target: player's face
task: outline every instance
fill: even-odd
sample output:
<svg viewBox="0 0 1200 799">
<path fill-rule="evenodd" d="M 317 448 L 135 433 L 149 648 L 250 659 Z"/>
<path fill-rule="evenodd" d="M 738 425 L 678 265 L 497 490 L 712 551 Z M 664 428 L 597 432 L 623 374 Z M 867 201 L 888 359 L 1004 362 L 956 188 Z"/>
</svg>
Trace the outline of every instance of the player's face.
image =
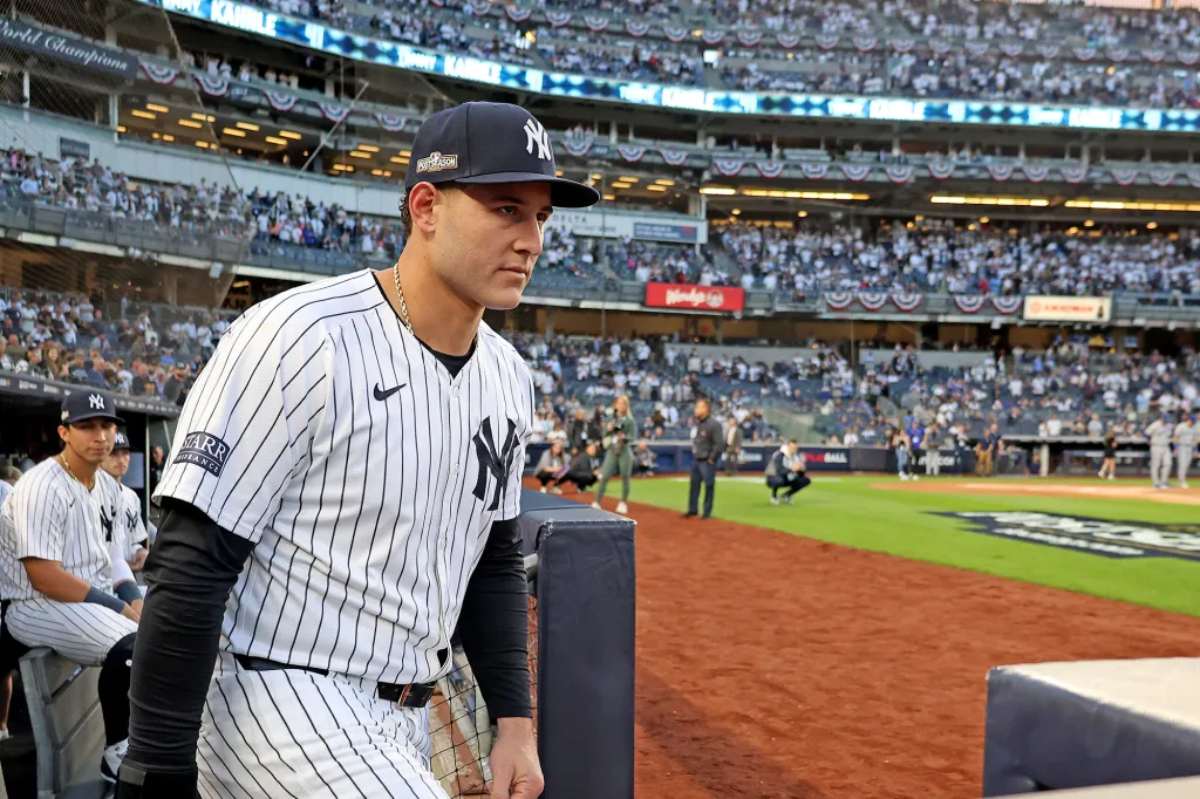
<svg viewBox="0 0 1200 799">
<path fill-rule="evenodd" d="M 552 213 L 549 185 L 542 183 L 515 183 L 490 185 L 462 185 L 456 190 L 442 192 L 445 204 L 432 241 L 433 265 L 445 282 L 461 297 L 475 305 L 490 309 L 507 310 L 519 305 L 523 290 L 531 278 L 536 260 L 542 251 L 544 225 Z"/>
<path fill-rule="evenodd" d="M 67 447 L 73 451 L 76 456 L 90 464 L 97 466 L 101 464 L 110 453 L 115 439 L 116 425 L 113 421 L 105 419 L 88 419 L 66 426 L 59 426 L 60 436 Z"/>
<path fill-rule="evenodd" d="M 102 462 L 101 467 L 111 476 L 119 480 L 125 476 L 129 469 L 130 465 L 130 451 L 123 449 L 112 451 Z"/>
</svg>

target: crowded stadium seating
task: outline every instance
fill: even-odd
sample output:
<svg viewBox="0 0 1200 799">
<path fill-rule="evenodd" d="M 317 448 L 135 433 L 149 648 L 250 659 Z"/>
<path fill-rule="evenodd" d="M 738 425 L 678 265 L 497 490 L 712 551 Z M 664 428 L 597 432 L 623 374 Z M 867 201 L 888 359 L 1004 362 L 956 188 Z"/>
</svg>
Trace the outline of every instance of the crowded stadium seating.
<svg viewBox="0 0 1200 799">
<path fill-rule="evenodd" d="M 506 8 L 476 0 L 445 0 L 435 3 L 311 3 L 294 0 L 260 0 L 259 4 L 286 13 L 320 18 L 339 27 L 411 44 L 567 72 L 687 85 L 716 86 L 745 90 L 905 95 L 1184 108 L 1195 106 L 1198 96 L 1195 75 L 1161 68 L 1167 57 L 1193 66 L 1200 41 L 1200 17 L 1191 8 L 1153 13 L 1141 10 L 1103 10 L 1061 5 L 891 0 L 877 13 L 857 4 L 827 0 L 780 0 L 723 4 L 692 3 L 572 4 L 521 3 Z"/>
</svg>

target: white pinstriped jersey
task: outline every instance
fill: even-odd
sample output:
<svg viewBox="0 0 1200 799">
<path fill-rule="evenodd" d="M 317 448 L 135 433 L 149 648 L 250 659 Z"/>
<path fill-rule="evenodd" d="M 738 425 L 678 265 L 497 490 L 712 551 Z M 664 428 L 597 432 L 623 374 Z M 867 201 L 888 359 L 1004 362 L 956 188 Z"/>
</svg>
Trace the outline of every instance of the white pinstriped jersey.
<svg viewBox="0 0 1200 799">
<path fill-rule="evenodd" d="M 94 485 L 91 491 L 67 473 L 55 458 L 47 458 L 21 477 L 0 510 L 0 597 L 7 599 L 29 599 L 41 596 L 30 583 L 21 558 L 34 557 L 61 562 L 65 570 L 102 590 L 111 590 L 109 542 L 113 536 L 126 540 L 125 519 L 118 512 L 122 501 L 119 483 L 101 470 L 97 470 Z"/>
<path fill-rule="evenodd" d="M 376 681 L 404 683 L 431 681 L 449 669 L 439 652 L 448 648 L 469 578 L 481 555 L 493 521 L 517 517 L 525 445 L 532 427 L 533 387 L 528 368 L 508 342 L 481 323 L 473 355 L 456 377 L 401 325 L 371 271 L 363 271 L 290 290 L 249 309 L 228 331 L 190 393 L 181 415 L 170 461 L 155 495 L 190 502 L 221 526 L 257 545 L 230 598 L 223 623 L 222 647 L 229 651 Z"/>
<path fill-rule="evenodd" d="M 131 560 L 138 547 L 145 546 L 148 539 L 148 534 L 142 516 L 142 509 L 141 502 L 135 491 L 122 483 L 119 483 L 121 494 L 121 501 L 118 511 L 124 519 L 123 529 L 125 530 L 126 538 L 124 550 L 126 560 Z"/>
</svg>

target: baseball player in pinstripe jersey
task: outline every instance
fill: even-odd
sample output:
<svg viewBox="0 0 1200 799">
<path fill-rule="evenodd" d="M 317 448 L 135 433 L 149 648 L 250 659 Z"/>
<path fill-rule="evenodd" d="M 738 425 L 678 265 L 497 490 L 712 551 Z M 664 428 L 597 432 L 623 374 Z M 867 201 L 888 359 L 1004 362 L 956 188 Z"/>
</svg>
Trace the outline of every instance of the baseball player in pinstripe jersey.
<svg viewBox="0 0 1200 799">
<path fill-rule="evenodd" d="M 114 569 L 114 583 L 119 582 L 116 575 L 118 571 L 124 574 L 128 566 L 128 579 L 134 579 L 132 572 L 141 569 L 148 554 L 147 546 L 148 536 L 142 517 L 141 502 L 136 493 L 122 482 L 130 467 L 131 446 L 125 431 L 117 430 L 111 452 L 101 464 L 101 468 L 116 481 L 121 493 L 121 500 L 116 512 L 122 516 L 126 533 L 125 545 L 121 550 L 114 549 L 110 554 Z"/>
<path fill-rule="evenodd" d="M 499 733 L 491 754 L 493 797 L 536 798 L 543 784 L 532 731 L 526 646 L 527 598 L 517 525 L 524 448 L 532 425 L 534 397 L 530 372 L 512 347 L 481 321 L 485 308 L 515 308 L 541 251 L 543 227 L 554 206 L 583 207 L 600 199 L 592 188 L 556 177 L 548 133 L 527 111 L 507 104 L 469 103 L 430 116 L 417 134 L 406 179 L 403 221 L 411 233 L 393 269 L 358 272 L 285 292 L 250 309 L 227 333 L 184 404 L 169 465 L 156 492 L 165 514 L 147 565 L 147 596 L 133 667 L 130 751 L 122 768 L 119 796 L 292 797 L 445 797 L 428 767 L 427 703 L 435 680 L 450 670 L 450 639 L 457 626 Z"/>
<path fill-rule="evenodd" d="M 16 641 L 28 647 L 47 646 L 66 658 L 86 666 L 101 666 L 99 689 L 107 741 L 101 764 L 101 775 L 113 782 L 127 746 L 129 711 L 127 698 L 133 649 L 141 599 L 132 581 L 114 580 L 110 558 L 110 540 L 122 551 L 126 548 L 125 520 L 116 512 L 121 500 L 120 485 L 99 467 L 113 445 L 118 419 L 111 396 L 104 392 L 87 389 L 74 391 L 64 402 L 58 432 L 65 446 L 59 455 L 44 460 L 23 476 L 0 509 L 0 596 L 5 601 L 4 623 Z"/>
</svg>

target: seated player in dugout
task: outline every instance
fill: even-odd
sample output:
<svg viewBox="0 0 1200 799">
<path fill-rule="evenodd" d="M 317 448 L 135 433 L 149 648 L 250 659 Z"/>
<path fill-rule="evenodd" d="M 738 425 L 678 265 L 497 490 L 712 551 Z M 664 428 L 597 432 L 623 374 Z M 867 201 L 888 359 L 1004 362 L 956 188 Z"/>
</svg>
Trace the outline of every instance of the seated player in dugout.
<svg viewBox="0 0 1200 799">
<path fill-rule="evenodd" d="M 533 426 L 534 388 L 527 364 L 483 319 L 484 310 L 516 308 L 542 248 L 543 228 L 555 206 L 586 207 L 600 199 L 589 186 L 557 178 L 548 132 L 529 112 L 509 104 L 471 102 L 435 113 L 418 130 L 404 186 L 405 248 L 391 269 L 358 271 L 287 291 L 248 309 L 227 332 L 184 403 L 170 460 L 155 494 L 165 513 L 146 567 L 148 590 L 133 666 L 130 745 L 118 789 L 118 797 L 264 796 L 315 799 L 395 796 L 444 799 L 445 793 L 431 771 L 427 705 L 435 682 L 452 668 L 451 640 L 457 629 L 498 732 L 490 756 L 495 798 L 535 799 L 544 787 L 531 720 L 527 588 L 517 523 L 526 445 Z"/>
<path fill-rule="evenodd" d="M 790 439 L 771 455 L 765 471 L 766 481 L 771 490 L 771 504 L 790 504 L 794 495 L 812 483 L 806 472 L 806 458 L 798 449 L 797 439 Z M 781 498 L 779 492 L 785 489 L 787 493 Z"/>
<path fill-rule="evenodd" d="M 122 515 L 127 536 L 124 548 L 118 548 L 115 539 L 110 555 L 113 565 L 114 583 L 120 582 L 118 574 L 129 580 L 135 579 L 133 573 L 141 571 L 148 553 L 147 545 L 148 535 L 142 517 L 141 502 L 137 494 L 122 482 L 129 470 L 131 459 L 131 445 L 127 434 L 119 429 L 115 435 L 112 451 L 101 463 L 101 468 L 117 482 L 121 492 L 121 503 L 116 512 Z"/>
<path fill-rule="evenodd" d="M 100 765 L 101 776 L 113 783 L 126 751 L 128 734 L 130 668 L 142 600 L 126 564 L 123 579 L 110 560 L 110 550 L 127 551 L 125 517 L 118 512 L 122 498 L 119 484 L 99 467 L 113 447 L 118 422 L 112 397 L 103 391 L 79 388 L 64 400 L 57 432 L 64 445 L 60 453 L 41 462 L 21 478 L 0 510 L 0 594 L 4 607 L 3 615 L 6 667 L 13 653 L 9 637 L 24 647 L 49 647 L 61 656 L 80 665 L 101 667 L 98 689 L 107 739 Z"/>
</svg>

